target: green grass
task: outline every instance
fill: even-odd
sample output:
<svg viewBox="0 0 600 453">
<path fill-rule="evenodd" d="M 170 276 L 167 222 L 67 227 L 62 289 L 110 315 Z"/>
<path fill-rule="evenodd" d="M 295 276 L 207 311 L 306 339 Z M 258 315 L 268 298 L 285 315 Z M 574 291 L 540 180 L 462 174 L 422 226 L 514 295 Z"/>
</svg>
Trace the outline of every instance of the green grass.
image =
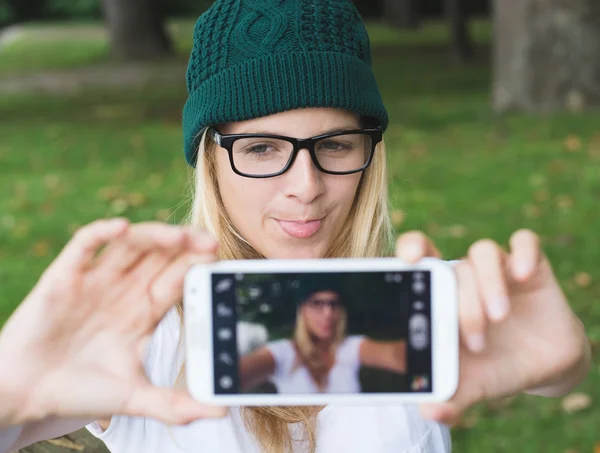
<svg viewBox="0 0 600 453">
<path fill-rule="evenodd" d="M 600 341 L 600 245 L 598 200 L 600 196 L 600 113 L 497 117 L 489 109 L 490 75 L 486 45 L 481 46 L 479 61 L 468 66 L 455 66 L 445 51 L 444 31 L 436 24 L 412 35 L 372 25 L 375 69 L 392 118 L 387 136 L 391 176 L 390 194 L 396 211 L 402 210 L 405 219 L 399 230 L 420 228 L 432 236 L 448 257 L 460 257 L 474 240 L 487 236 L 505 243 L 514 229 L 527 226 L 538 231 L 576 313 L 582 317 L 594 342 Z M 0 99 L 0 203 L 0 322 L 8 317 L 76 227 L 100 217 L 118 214 L 137 220 L 159 218 L 180 221 L 185 213 L 189 172 L 185 167 L 181 146 L 180 112 L 185 98 L 185 86 L 114 92 L 89 92 L 69 97 L 6 96 Z M 453 434 L 456 452 L 540 453 L 591 452 L 600 437 L 600 379 L 596 368 L 580 390 L 592 396 L 593 406 L 579 413 L 565 414 L 558 399 L 518 397 L 506 407 L 480 406 L 472 412 L 473 429 L 456 429 Z M 30 70 L 90 63 L 83 42 L 80 50 L 57 52 L 24 65 L 26 49 L 12 50 L 18 68 Z M 484 45 L 490 27 L 480 22 L 477 33 Z M 102 61 L 104 49 L 99 41 L 88 49 Z M 589 284 L 576 276 L 584 271 L 592 277 Z"/>
</svg>

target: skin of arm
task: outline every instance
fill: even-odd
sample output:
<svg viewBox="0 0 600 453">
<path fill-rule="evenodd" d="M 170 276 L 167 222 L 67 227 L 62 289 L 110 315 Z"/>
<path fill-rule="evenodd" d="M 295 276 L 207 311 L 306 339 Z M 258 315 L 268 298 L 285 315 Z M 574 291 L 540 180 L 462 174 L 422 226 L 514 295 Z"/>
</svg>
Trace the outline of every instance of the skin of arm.
<svg viewBox="0 0 600 453">
<path fill-rule="evenodd" d="M 243 391 L 247 391 L 257 385 L 262 383 L 270 377 L 275 371 L 275 361 L 273 356 L 267 348 L 263 347 L 241 358 L 239 365 L 240 369 L 241 387 Z"/>
<path fill-rule="evenodd" d="M 377 341 L 366 338 L 361 343 L 359 351 L 359 356 L 361 365 L 369 367 L 383 369 L 401 374 L 406 373 L 406 341 Z"/>
</svg>

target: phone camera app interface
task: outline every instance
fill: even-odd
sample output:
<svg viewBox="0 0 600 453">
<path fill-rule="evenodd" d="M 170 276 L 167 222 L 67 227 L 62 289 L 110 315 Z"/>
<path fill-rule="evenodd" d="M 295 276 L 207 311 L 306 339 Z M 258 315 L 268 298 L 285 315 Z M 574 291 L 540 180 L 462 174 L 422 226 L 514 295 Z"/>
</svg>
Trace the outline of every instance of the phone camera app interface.
<svg viewBox="0 0 600 453">
<path fill-rule="evenodd" d="M 431 276 L 429 272 L 326 273 L 214 274 L 212 282 L 213 304 L 214 382 L 216 394 L 281 393 L 397 393 L 432 392 L 431 313 Z"/>
</svg>

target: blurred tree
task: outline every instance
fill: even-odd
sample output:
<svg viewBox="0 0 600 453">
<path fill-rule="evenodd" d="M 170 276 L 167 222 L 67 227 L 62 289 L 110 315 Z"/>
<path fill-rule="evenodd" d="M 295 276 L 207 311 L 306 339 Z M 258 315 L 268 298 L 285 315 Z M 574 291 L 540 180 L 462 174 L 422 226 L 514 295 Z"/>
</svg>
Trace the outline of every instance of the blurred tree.
<svg viewBox="0 0 600 453">
<path fill-rule="evenodd" d="M 445 11 L 450 28 L 451 34 L 451 43 L 454 52 L 459 61 L 463 62 L 471 60 L 474 55 L 474 48 L 473 43 L 468 26 L 468 16 L 465 5 L 465 0 L 444 0 Z"/>
<path fill-rule="evenodd" d="M 590 105 L 600 105 L 600 0 L 558 0 L 551 2 L 544 0 L 495 0 L 494 25 L 495 29 L 493 99 L 494 107 L 498 112 L 514 109 L 538 112 L 544 112 L 562 109 L 578 110 Z"/>
<path fill-rule="evenodd" d="M 96 18 L 100 17 L 101 11 L 99 0 L 47 0 L 47 8 L 46 6 L 47 15 L 51 17 L 64 18 Z"/>
<path fill-rule="evenodd" d="M 383 19 L 389 24 L 395 27 L 402 28 L 417 28 L 420 24 L 420 17 L 418 5 L 418 1 L 414 0 L 383 0 Z"/>
<path fill-rule="evenodd" d="M 119 58 L 140 60 L 151 59 L 172 55 L 173 47 L 167 32 L 165 22 L 166 16 L 161 0 L 102 0 L 102 5 L 110 37 L 111 45 L 113 54 Z"/>
<path fill-rule="evenodd" d="M 10 19 L 11 22 L 19 22 L 42 18 L 47 2 L 46 0 L 0 0 L 0 11 L 6 20 Z"/>
</svg>

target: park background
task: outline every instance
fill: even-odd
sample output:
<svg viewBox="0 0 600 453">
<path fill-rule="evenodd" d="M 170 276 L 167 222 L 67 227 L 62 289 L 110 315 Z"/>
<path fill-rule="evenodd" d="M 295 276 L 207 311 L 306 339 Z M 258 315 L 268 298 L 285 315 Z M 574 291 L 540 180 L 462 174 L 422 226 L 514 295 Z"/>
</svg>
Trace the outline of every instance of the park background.
<svg viewBox="0 0 600 453">
<path fill-rule="evenodd" d="M 387 135 L 393 219 L 398 232 L 418 228 L 431 236 L 449 259 L 462 256 L 473 241 L 487 236 L 505 245 L 512 231 L 525 226 L 538 232 L 572 305 L 585 324 L 594 352 L 594 369 L 581 388 L 564 398 L 548 399 L 524 396 L 483 404 L 473 409 L 452 432 L 455 452 L 600 453 L 600 388 L 598 344 L 600 340 L 600 109 L 600 2 L 596 0 L 549 1 L 537 0 L 498 0 L 492 3 L 462 0 L 356 0 L 371 36 L 376 75 L 392 119 Z M 179 224 L 184 219 L 189 200 L 189 177 L 182 153 L 181 111 L 186 98 L 185 73 L 195 19 L 212 2 L 197 0 L 0 0 L 0 261 L 0 326 L 7 318 L 77 228 L 99 217 L 126 216 L 135 221 L 156 219 Z M 81 433 L 29 447 L 26 452 L 104 451 L 96 441 Z"/>
</svg>

